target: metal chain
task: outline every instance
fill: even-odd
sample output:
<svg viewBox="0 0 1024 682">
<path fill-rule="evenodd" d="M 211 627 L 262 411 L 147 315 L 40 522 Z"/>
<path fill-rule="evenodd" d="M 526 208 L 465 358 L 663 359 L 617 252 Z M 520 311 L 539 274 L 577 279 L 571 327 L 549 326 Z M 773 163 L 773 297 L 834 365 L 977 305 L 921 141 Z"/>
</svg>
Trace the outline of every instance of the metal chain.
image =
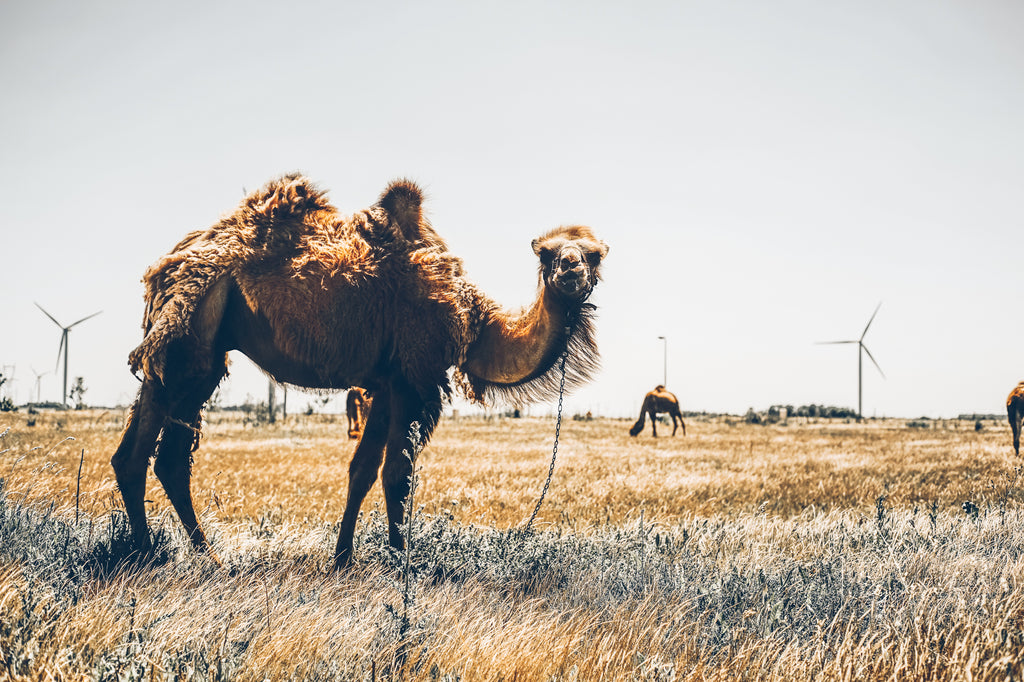
<svg viewBox="0 0 1024 682">
<path fill-rule="evenodd" d="M 561 421 L 562 417 L 563 401 L 565 385 L 565 368 L 568 352 L 568 348 L 561 356 L 561 365 L 560 369 L 561 375 L 555 434 L 552 456 L 551 462 L 546 480 L 539 498 L 533 511 L 528 521 L 523 530 L 524 533 L 529 532 L 548 491 L 553 475 L 556 463 Z"/>
</svg>

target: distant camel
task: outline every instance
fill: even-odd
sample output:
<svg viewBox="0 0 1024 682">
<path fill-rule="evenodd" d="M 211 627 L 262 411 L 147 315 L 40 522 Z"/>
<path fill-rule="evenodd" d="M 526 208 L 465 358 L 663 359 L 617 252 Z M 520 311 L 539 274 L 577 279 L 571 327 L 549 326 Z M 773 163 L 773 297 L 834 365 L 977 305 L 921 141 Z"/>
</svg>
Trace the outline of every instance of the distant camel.
<svg viewBox="0 0 1024 682">
<path fill-rule="evenodd" d="M 631 436 L 636 436 L 644 429 L 646 415 L 651 417 L 653 437 L 657 437 L 656 426 L 658 413 L 668 413 L 672 419 L 674 436 L 678 427 L 682 427 L 683 435 L 686 436 L 686 429 L 676 396 L 666 390 L 664 385 L 658 385 L 654 390 L 646 394 L 641 409 L 640 416 L 629 432 Z"/>
<path fill-rule="evenodd" d="M 1016 455 L 1020 457 L 1020 439 L 1022 423 L 1024 420 L 1024 381 L 1022 381 L 1011 391 L 1007 399 L 1007 412 L 1013 436 L 1013 445 Z"/>
<path fill-rule="evenodd" d="M 346 407 L 348 423 L 348 435 L 350 439 L 356 439 L 361 435 L 362 429 L 369 406 L 369 397 L 364 389 L 357 387 L 353 387 L 348 390 L 346 401 Z"/>
<path fill-rule="evenodd" d="M 600 279 L 599 267 L 609 248 L 585 226 L 565 226 L 549 231 L 531 243 L 539 264 L 539 287 L 533 303 L 518 311 L 506 312 L 465 276 L 461 260 L 452 254 L 421 212 L 422 192 L 412 181 L 391 182 L 374 206 L 345 217 L 305 177 L 289 174 L 248 195 L 237 208 L 208 229 L 190 233 L 145 273 L 144 340 L 129 356 L 130 367 L 142 382 L 112 461 L 136 549 L 146 550 L 153 546 L 146 516 L 145 477 L 154 454 L 153 468 L 195 549 L 213 553 L 194 509 L 191 487 L 194 452 L 200 444 L 201 408 L 227 373 L 228 350 L 239 350 L 281 383 L 326 391 L 361 385 L 373 395 L 372 405 L 349 467 L 348 495 L 333 556 L 336 568 L 352 562 L 354 533 L 361 504 L 381 472 L 392 548 L 405 548 L 401 527 L 415 455 L 436 428 L 444 404 L 456 389 L 473 401 L 499 397 L 513 404 L 549 400 L 589 379 L 599 364 L 592 322 L 594 306 L 586 301 Z M 486 243 L 493 235 L 485 226 L 489 215 L 481 215 L 479 240 Z"/>
</svg>

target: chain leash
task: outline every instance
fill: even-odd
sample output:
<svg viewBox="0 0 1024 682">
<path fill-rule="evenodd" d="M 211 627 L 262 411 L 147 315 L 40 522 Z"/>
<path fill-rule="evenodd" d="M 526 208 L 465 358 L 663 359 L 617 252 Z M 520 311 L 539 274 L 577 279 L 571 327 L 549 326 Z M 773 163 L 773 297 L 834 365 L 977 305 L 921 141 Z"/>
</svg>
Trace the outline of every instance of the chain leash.
<svg viewBox="0 0 1024 682">
<path fill-rule="evenodd" d="M 565 367 L 568 354 L 568 349 L 562 354 L 560 370 L 561 374 L 555 434 L 552 456 L 550 465 L 546 480 L 539 498 L 533 511 L 528 521 L 523 530 L 524 533 L 529 533 L 533 523 L 539 511 L 547 493 L 552 479 L 556 463 L 560 430 L 562 415 L 564 391 L 565 387 Z"/>
</svg>

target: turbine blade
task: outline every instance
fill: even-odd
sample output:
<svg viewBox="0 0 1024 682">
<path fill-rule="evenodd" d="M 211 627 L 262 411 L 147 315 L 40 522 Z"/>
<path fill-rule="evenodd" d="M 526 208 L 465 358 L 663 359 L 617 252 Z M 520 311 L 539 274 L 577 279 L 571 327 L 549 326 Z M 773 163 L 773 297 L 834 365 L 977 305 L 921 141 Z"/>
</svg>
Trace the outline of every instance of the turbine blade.
<svg viewBox="0 0 1024 682">
<path fill-rule="evenodd" d="M 862 341 L 875 317 L 882 303 L 883 302 L 879 302 L 879 303 L 875 310 L 864 329 L 864 330 L 860 338 L 861 342 Z"/>
<path fill-rule="evenodd" d="M 67 339 L 67 331 L 65 328 L 62 333 L 61 339 L 56 360 L 55 365 L 55 372 L 59 370 L 61 355 L 64 350 Z"/>
<path fill-rule="evenodd" d="M 85 321 L 102 313 L 104 311 L 99 311 L 83 318 L 69 325 L 68 326 L 68 330 L 69 329 Z"/>
<path fill-rule="evenodd" d="M 848 340 L 844 341 L 837 341 L 819 342 L 815 342 L 815 345 L 823 345 L 846 344 L 855 344 L 860 342 L 857 340 Z"/>
<path fill-rule="evenodd" d="M 884 373 L 880 367 L 871 354 L 867 347 L 863 344 L 861 344 L 861 347 L 871 360 L 881 374 L 883 378 L 886 378 Z"/>
<path fill-rule="evenodd" d="M 37 307 L 52 321 L 59 327 L 63 329 L 64 327 L 51 315 L 36 302 L 34 302 Z"/>
</svg>

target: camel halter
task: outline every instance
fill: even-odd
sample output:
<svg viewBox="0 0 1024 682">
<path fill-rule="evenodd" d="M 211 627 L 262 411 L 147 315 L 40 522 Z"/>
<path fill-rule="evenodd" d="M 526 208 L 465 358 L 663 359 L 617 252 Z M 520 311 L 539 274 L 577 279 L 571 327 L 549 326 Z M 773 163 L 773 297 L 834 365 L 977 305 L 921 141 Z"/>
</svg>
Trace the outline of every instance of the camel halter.
<svg viewBox="0 0 1024 682">
<path fill-rule="evenodd" d="M 568 347 L 561 356 L 560 370 L 561 376 L 554 442 L 550 467 L 542 491 L 534 509 L 528 521 L 523 530 L 524 534 L 530 532 L 534 521 L 539 511 L 550 485 L 554 472 L 557 456 L 558 445 L 562 415 L 564 390 L 565 388 L 565 367 L 568 354 Z"/>
<path fill-rule="evenodd" d="M 533 511 L 527 523 L 523 529 L 523 534 L 531 531 L 533 523 L 539 511 L 547 493 L 552 479 L 556 463 L 563 407 L 563 402 L 566 378 L 566 364 L 570 349 L 569 342 L 579 317 L 569 310 L 566 315 L 566 323 L 565 327 L 567 338 L 567 344 L 561 356 L 560 367 L 560 382 L 555 434 L 553 446 L 551 464 L 541 493 Z M 589 299 L 594 287 L 592 286 L 578 302 L 582 303 Z"/>
</svg>

